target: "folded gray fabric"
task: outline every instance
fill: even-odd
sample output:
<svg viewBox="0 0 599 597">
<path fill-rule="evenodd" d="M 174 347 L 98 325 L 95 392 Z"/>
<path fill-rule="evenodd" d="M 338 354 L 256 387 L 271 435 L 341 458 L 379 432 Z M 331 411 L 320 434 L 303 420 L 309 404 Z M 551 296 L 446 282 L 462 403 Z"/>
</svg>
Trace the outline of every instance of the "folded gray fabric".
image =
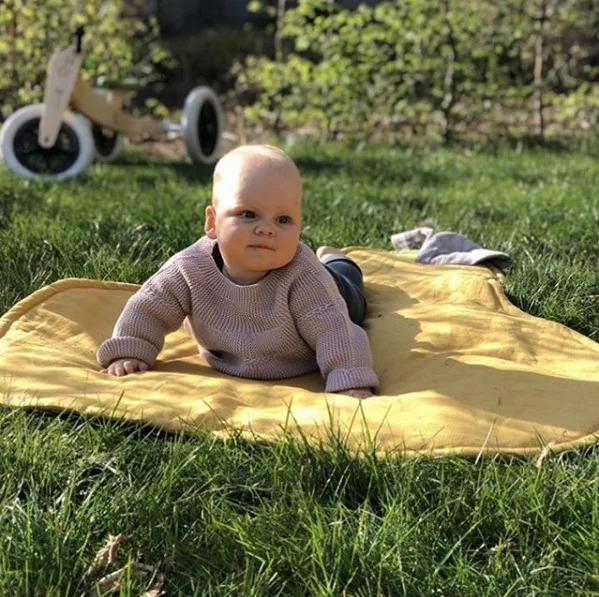
<svg viewBox="0 0 599 597">
<path fill-rule="evenodd" d="M 428 238 L 435 232 L 432 228 L 423 226 L 425 227 L 420 227 L 410 230 L 393 234 L 391 237 L 391 242 L 398 251 L 414 249 L 419 249 L 427 238 Z"/>
<path fill-rule="evenodd" d="M 511 260 L 508 254 L 498 251 L 486 249 L 475 243 L 459 233 L 451 232 L 434 233 L 431 228 L 419 228 L 394 235 L 390 239 L 397 250 L 406 248 L 420 248 L 415 260 L 420 263 L 441 265 L 446 264 L 473 265 L 487 262 L 505 272 Z"/>
</svg>

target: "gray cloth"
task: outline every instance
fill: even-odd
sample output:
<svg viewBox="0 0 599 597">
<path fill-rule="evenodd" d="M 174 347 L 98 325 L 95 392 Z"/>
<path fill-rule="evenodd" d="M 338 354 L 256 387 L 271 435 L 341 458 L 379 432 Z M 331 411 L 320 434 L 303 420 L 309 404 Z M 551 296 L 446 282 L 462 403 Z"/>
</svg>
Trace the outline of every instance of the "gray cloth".
<svg viewBox="0 0 599 597">
<path fill-rule="evenodd" d="M 451 232 L 434 233 L 433 229 L 426 227 L 416 229 L 396 234 L 391 237 L 391 241 L 394 247 L 399 250 L 420 248 L 415 260 L 420 263 L 437 265 L 448 264 L 471 265 L 485 263 L 490 264 L 505 272 L 511 260 L 508 254 L 498 251 L 486 249 L 478 245 L 459 233 Z"/>
</svg>

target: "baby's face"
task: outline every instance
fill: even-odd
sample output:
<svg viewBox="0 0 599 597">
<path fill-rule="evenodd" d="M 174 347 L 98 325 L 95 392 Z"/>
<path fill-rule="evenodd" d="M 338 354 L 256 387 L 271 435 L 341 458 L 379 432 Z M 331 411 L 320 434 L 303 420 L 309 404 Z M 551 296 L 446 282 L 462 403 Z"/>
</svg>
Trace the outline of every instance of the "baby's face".
<svg viewBox="0 0 599 597">
<path fill-rule="evenodd" d="M 267 170 L 262 169 L 250 176 L 244 175 L 225 180 L 220 189 L 215 203 L 206 209 L 206 232 L 209 237 L 216 239 L 228 273 L 245 280 L 256 281 L 273 269 L 283 267 L 292 261 L 298 248 L 301 225 L 301 181 L 297 175 L 287 169 L 272 168 Z"/>
</svg>

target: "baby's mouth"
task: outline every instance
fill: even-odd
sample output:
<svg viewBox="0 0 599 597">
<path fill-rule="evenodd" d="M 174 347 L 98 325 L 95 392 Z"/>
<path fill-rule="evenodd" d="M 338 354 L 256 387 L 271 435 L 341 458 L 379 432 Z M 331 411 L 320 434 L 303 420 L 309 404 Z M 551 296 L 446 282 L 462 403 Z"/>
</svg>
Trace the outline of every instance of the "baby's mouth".
<svg viewBox="0 0 599 597">
<path fill-rule="evenodd" d="M 252 244 L 254 245 L 249 245 L 249 248 L 256 248 L 261 249 L 274 251 L 274 248 L 266 245 L 264 244 Z"/>
</svg>

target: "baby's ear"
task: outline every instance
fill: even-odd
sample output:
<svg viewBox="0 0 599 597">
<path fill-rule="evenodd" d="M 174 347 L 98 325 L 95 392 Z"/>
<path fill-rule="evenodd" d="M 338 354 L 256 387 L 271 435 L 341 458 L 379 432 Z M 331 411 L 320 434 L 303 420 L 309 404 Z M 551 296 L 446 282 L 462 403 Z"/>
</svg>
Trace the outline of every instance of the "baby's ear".
<svg viewBox="0 0 599 597">
<path fill-rule="evenodd" d="M 216 239 L 216 213 L 213 205 L 208 205 L 205 210 L 205 224 L 204 228 L 207 236 L 212 239 Z"/>
</svg>

